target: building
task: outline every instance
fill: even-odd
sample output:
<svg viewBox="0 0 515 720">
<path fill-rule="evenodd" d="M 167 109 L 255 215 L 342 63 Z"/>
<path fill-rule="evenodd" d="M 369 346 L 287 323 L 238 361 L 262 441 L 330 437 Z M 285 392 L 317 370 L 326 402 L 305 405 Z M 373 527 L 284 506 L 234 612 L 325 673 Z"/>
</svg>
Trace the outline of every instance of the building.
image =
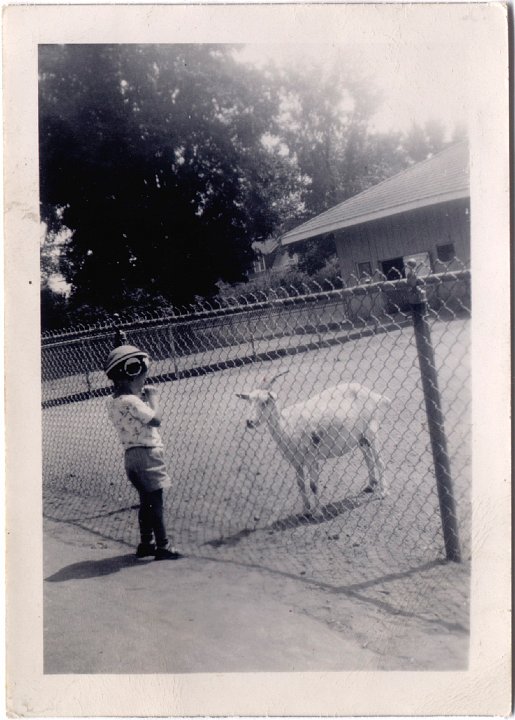
<svg viewBox="0 0 515 720">
<path fill-rule="evenodd" d="M 255 253 L 255 259 L 253 265 L 253 272 L 250 277 L 262 275 L 267 272 L 278 274 L 282 274 L 293 268 L 297 265 L 298 261 L 296 254 L 290 255 L 287 249 L 282 246 L 278 240 L 271 238 L 265 241 L 257 241 L 252 244 L 252 248 Z"/>
<path fill-rule="evenodd" d="M 406 263 L 410 258 L 416 261 L 422 274 L 470 266 L 470 204 L 468 143 L 460 142 L 448 147 L 434 156 L 413 166 L 341 203 L 284 234 L 280 240 L 283 247 L 312 237 L 315 243 L 316 238 L 331 233 L 334 237 L 343 279 L 355 276 L 360 280 L 381 275 L 394 279 L 404 276 Z"/>
</svg>

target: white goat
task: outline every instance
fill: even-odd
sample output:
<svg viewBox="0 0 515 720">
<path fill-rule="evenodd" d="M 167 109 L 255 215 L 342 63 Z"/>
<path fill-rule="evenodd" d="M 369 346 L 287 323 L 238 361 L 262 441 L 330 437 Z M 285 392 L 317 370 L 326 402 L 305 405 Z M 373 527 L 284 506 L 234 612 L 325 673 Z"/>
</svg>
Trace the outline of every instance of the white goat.
<svg viewBox="0 0 515 720">
<path fill-rule="evenodd" d="M 308 479 L 317 507 L 319 503 L 317 495 L 318 488 L 319 462 L 341 456 L 358 446 L 363 453 L 368 468 L 369 480 L 363 492 L 373 492 L 377 487 L 383 497 L 386 493 L 384 478 L 384 467 L 376 446 L 379 410 L 389 405 L 391 400 L 356 383 L 336 385 L 307 400 L 285 408 L 280 412 L 277 406 L 277 395 L 270 390 L 272 383 L 284 373 L 280 373 L 257 389 L 237 396 L 252 403 L 252 413 L 246 422 L 247 428 L 255 428 L 265 423 L 282 453 L 295 469 L 297 482 L 302 498 L 305 512 L 310 512 L 311 508 L 304 481 Z"/>
</svg>

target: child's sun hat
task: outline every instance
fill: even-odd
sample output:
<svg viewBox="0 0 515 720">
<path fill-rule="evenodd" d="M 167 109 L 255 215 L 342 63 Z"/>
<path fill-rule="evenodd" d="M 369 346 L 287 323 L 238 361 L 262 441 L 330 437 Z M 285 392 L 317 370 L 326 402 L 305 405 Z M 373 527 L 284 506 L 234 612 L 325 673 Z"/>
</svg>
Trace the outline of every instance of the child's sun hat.
<svg viewBox="0 0 515 720">
<path fill-rule="evenodd" d="M 144 370 L 148 370 L 150 358 L 147 353 L 136 347 L 131 345 L 122 345 L 110 351 L 105 364 L 105 371 L 108 377 L 112 378 L 114 375 L 130 377 L 137 377 Z"/>
</svg>

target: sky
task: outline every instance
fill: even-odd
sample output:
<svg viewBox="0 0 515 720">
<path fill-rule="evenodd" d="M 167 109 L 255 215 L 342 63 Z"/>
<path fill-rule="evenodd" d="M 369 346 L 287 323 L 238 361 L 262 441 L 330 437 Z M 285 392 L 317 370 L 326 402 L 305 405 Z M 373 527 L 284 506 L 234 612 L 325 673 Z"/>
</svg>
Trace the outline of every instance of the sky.
<svg viewBox="0 0 515 720">
<path fill-rule="evenodd" d="M 284 65 L 292 63 L 298 66 L 312 60 L 327 66 L 335 61 L 344 64 L 346 56 L 352 58 L 380 90 L 384 97 L 382 105 L 374 118 L 372 127 L 379 131 L 406 130 L 415 122 L 420 124 L 430 120 L 440 120 L 450 132 L 457 123 L 466 124 L 471 111 L 468 55 L 465 47 L 458 44 L 426 44 L 422 42 L 411 45 L 396 41 L 391 43 L 369 44 L 365 45 L 307 44 L 298 45 L 276 44 L 247 45 L 240 54 L 241 58 L 258 66 L 268 60 Z"/>
</svg>

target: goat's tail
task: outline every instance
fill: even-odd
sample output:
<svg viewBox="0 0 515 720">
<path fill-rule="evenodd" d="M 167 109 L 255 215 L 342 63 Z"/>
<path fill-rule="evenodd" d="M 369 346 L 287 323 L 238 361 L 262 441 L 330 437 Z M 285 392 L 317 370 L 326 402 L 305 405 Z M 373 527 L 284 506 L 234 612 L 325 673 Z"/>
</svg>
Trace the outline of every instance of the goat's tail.
<svg viewBox="0 0 515 720">
<path fill-rule="evenodd" d="M 392 401 L 390 398 L 376 391 L 371 391 L 365 388 L 365 389 L 368 394 L 369 399 L 371 399 L 376 407 L 385 410 L 391 405 Z"/>
</svg>

